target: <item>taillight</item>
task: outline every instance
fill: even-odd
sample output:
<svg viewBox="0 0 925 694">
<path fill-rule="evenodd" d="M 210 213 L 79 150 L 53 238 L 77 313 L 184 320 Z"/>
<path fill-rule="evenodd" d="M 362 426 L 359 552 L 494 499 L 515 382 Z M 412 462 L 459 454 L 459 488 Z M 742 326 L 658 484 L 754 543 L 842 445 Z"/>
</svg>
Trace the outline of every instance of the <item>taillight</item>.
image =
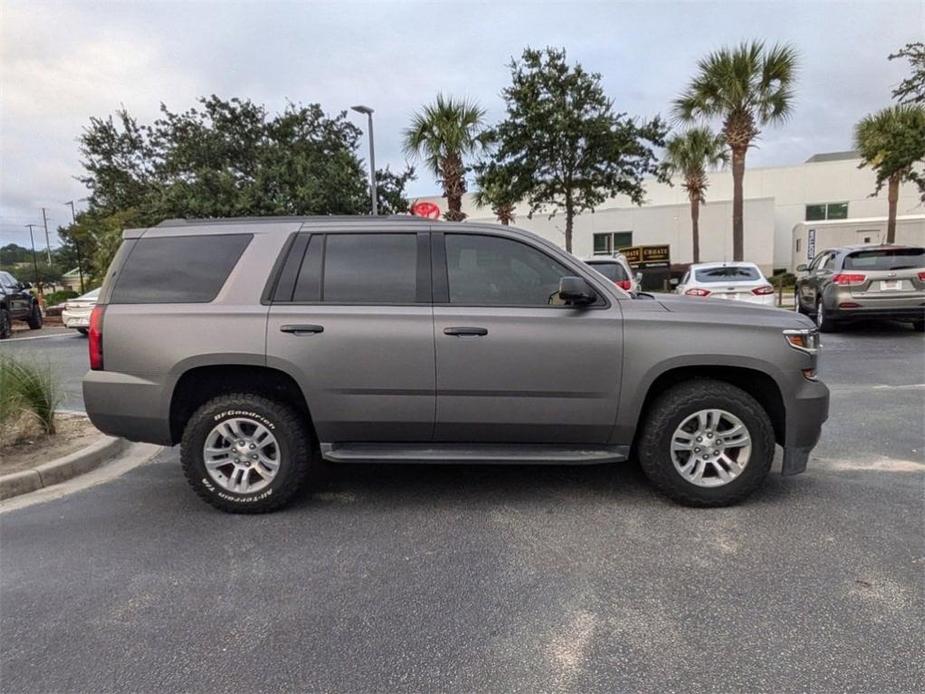
<svg viewBox="0 0 925 694">
<path fill-rule="evenodd" d="M 103 370 L 103 342 L 102 329 L 104 305 L 96 305 L 93 309 L 90 318 L 88 330 L 89 360 L 91 370 Z"/>
<path fill-rule="evenodd" d="M 842 286 L 856 286 L 864 283 L 866 279 L 866 275 L 862 274 L 856 274 L 841 273 L 833 275 L 832 280 L 835 284 Z"/>
<path fill-rule="evenodd" d="M 917 276 L 918 276 L 919 281 L 925 282 L 925 271 L 921 271 L 923 272 L 918 272 Z"/>
<path fill-rule="evenodd" d="M 630 280 L 615 280 L 615 284 L 622 289 L 628 291 L 632 288 L 632 284 Z"/>
<path fill-rule="evenodd" d="M 685 291 L 685 295 L 705 297 L 711 294 L 710 290 L 699 288 L 690 288 Z"/>
<path fill-rule="evenodd" d="M 752 290 L 752 293 L 756 295 L 766 295 L 774 293 L 774 288 L 769 285 L 765 285 Z"/>
</svg>

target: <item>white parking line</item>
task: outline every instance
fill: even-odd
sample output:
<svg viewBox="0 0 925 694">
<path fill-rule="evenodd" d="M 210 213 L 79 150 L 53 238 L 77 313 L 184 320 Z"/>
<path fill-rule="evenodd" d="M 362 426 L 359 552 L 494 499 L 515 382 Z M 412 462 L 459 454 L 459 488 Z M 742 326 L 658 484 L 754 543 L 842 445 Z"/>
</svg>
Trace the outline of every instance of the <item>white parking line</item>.
<svg viewBox="0 0 925 694">
<path fill-rule="evenodd" d="M 846 385 L 836 385 L 828 385 L 830 391 L 840 393 L 880 391 L 907 390 L 918 390 L 925 389 L 925 384 L 904 384 L 900 385 L 880 384 L 854 385 L 856 384 Z"/>
<path fill-rule="evenodd" d="M 73 338 L 78 336 L 78 333 L 74 332 L 75 333 L 60 333 L 23 337 L 17 337 L 1 341 L 0 345 L 13 344 L 20 342 L 35 340 L 57 338 L 61 337 L 66 338 Z"/>
</svg>

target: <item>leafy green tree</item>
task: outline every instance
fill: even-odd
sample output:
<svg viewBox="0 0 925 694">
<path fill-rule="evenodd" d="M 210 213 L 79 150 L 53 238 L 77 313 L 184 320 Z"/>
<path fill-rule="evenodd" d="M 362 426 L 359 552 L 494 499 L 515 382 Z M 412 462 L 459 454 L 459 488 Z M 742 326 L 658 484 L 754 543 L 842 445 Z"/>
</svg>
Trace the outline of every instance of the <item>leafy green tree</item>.
<svg viewBox="0 0 925 694">
<path fill-rule="evenodd" d="M 265 108 L 246 99 L 223 100 L 215 96 L 201 99 L 197 107 L 177 114 L 162 105 L 160 117 L 150 124 L 141 124 L 124 109 L 107 118 L 92 118 L 79 139 L 84 173 L 79 179 L 91 190 L 88 209 L 79 215 L 76 223 L 62 228 L 65 245 L 79 246 L 93 281 L 100 281 L 117 247 L 124 226 L 150 226 L 172 217 L 199 218 L 274 215 L 368 214 L 370 203 L 365 169 L 357 153 L 361 131 L 347 120 L 344 112 L 328 117 L 318 105 L 288 104 L 282 112 L 271 114 Z M 405 211 L 409 205 L 403 189 L 414 176 L 412 168 L 399 173 L 379 170 L 378 193 L 385 211 Z"/>
<path fill-rule="evenodd" d="M 442 185 L 448 208 L 444 218 L 451 221 L 463 221 L 466 216 L 461 210 L 462 197 L 466 190 L 467 158 L 479 152 L 483 147 L 481 135 L 485 111 L 475 103 L 438 94 L 433 104 L 425 105 L 419 113 L 414 114 L 411 124 L 404 132 L 404 148 L 407 154 L 422 159 Z"/>
<path fill-rule="evenodd" d="M 793 90 L 797 61 L 796 49 L 786 45 L 776 45 L 767 49 L 762 41 L 755 41 L 732 48 L 722 48 L 699 61 L 697 73 L 686 90 L 674 103 L 675 114 L 683 121 L 722 119 L 721 132 L 731 152 L 733 185 L 733 255 L 735 260 L 744 260 L 743 189 L 746 152 L 765 126 L 782 122 L 791 114 L 793 106 Z"/>
<path fill-rule="evenodd" d="M 855 143 L 863 161 L 861 166 L 869 166 L 876 171 L 876 189 L 873 195 L 878 194 L 886 182 L 888 186 L 888 213 L 887 243 L 895 243 L 897 207 L 900 186 L 903 181 L 914 181 L 921 185 L 923 179 L 922 164 L 925 159 L 925 106 L 916 104 L 899 104 L 867 116 L 855 126 Z"/>
<path fill-rule="evenodd" d="M 506 104 L 506 118 L 493 130 L 498 143 L 494 160 L 507 180 L 518 181 L 531 214 L 551 209 L 550 218 L 560 211 L 565 213 L 565 248 L 571 252 L 575 216 L 618 194 L 626 195 L 637 205 L 644 200 L 643 177 L 648 174 L 660 175 L 654 148 L 663 144 L 668 129 L 658 117 L 642 123 L 614 111 L 612 102 L 604 93 L 598 73 L 587 73 L 580 64 L 567 65 L 565 51 L 553 48 L 542 50 L 526 48 L 519 60 L 511 61 L 511 84 L 502 91 Z"/>
<path fill-rule="evenodd" d="M 410 167 L 400 174 L 393 173 L 388 166 L 384 169 L 377 169 L 376 176 L 377 203 L 379 214 L 383 215 L 408 213 L 410 206 L 410 202 L 405 193 L 406 185 L 415 178 L 414 168 Z M 367 193 L 365 209 L 371 209 L 371 201 Z"/>
<path fill-rule="evenodd" d="M 705 202 L 705 192 L 708 187 L 708 170 L 719 166 L 728 162 L 728 156 L 723 138 L 705 127 L 693 127 L 682 133 L 669 138 L 666 144 L 663 163 L 665 173 L 669 176 L 679 176 L 682 180 L 682 185 L 688 194 L 691 211 L 693 262 L 700 263 L 699 210 L 700 204 Z"/>
<path fill-rule="evenodd" d="M 925 42 L 914 42 L 907 44 L 894 54 L 889 55 L 889 60 L 904 58 L 909 59 L 912 74 L 901 82 L 892 92 L 892 97 L 902 103 L 916 103 L 921 104 L 925 103 Z"/>
</svg>

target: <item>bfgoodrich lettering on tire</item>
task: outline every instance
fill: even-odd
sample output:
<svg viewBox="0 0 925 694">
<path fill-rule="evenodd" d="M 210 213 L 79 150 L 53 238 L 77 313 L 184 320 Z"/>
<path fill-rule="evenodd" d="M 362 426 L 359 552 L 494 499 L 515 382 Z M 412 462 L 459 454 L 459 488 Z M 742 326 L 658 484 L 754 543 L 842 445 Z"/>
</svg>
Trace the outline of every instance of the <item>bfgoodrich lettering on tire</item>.
<svg viewBox="0 0 925 694">
<path fill-rule="evenodd" d="M 181 462 L 188 481 L 199 496 L 220 510 L 236 513 L 260 513 L 278 509 L 290 501 L 304 485 L 307 478 L 312 454 L 307 427 L 299 414 L 287 405 L 258 395 L 235 393 L 214 398 L 199 408 L 190 419 L 184 431 L 181 446 Z"/>
<path fill-rule="evenodd" d="M 638 445 L 640 463 L 646 475 L 659 490 L 679 502 L 694 506 L 726 506 L 742 500 L 760 486 L 769 471 L 774 456 L 774 433 L 769 417 L 759 403 L 748 393 L 728 383 L 707 379 L 698 379 L 679 384 L 659 396 L 650 409 Z"/>
</svg>

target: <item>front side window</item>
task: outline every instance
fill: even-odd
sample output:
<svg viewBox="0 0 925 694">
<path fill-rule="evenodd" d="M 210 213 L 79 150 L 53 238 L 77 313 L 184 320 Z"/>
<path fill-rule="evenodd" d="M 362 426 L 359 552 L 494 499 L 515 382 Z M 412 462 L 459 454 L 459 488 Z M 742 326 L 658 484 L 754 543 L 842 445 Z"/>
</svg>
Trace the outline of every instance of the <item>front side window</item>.
<svg viewBox="0 0 925 694">
<path fill-rule="evenodd" d="M 416 299 L 417 265 L 417 234 L 403 233 L 384 233 L 380 234 L 327 234 L 322 287 L 322 300 L 326 303 L 362 303 L 367 304 L 414 303 Z"/>
<path fill-rule="evenodd" d="M 468 305 L 541 306 L 559 305 L 558 292 L 560 278 L 575 274 L 546 254 L 523 243 L 501 237 L 461 234 L 447 234 L 445 238 L 450 303 Z"/>
<path fill-rule="evenodd" d="M 252 238 L 251 234 L 204 234 L 196 236 L 161 236 L 143 237 L 136 242 L 118 273 L 110 303 L 121 304 L 174 303 L 206 303 L 214 300 Z"/>
</svg>

